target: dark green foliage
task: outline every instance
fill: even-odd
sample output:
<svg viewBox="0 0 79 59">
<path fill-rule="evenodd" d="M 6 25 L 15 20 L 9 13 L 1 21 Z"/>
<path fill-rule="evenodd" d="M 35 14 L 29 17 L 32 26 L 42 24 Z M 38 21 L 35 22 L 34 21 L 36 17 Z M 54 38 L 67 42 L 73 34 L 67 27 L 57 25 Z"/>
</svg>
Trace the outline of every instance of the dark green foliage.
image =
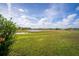
<svg viewBox="0 0 79 59">
<path fill-rule="evenodd" d="M 16 26 L 15 25 L 12 21 L 8 20 L 1 15 L 0 16 L 0 38 L 3 38 L 5 40 L 1 42 L 0 43 L 0 55 L 7 55 L 9 50 L 9 46 L 12 44 L 13 40 L 12 41 L 13 37 L 13 36 L 16 30 Z M 0 41 L 1 41 L 1 40 L 0 39 Z"/>
</svg>

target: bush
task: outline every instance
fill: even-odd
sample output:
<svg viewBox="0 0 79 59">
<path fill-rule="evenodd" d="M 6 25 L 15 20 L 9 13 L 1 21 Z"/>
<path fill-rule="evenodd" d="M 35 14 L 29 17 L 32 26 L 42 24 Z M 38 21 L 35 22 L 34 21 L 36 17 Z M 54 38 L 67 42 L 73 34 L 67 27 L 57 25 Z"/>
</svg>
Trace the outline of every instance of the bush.
<svg viewBox="0 0 79 59">
<path fill-rule="evenodd" d="M 8 20 L 1 15 L 0 16 L 0 55 L 7 55 L 9 51 L 9 47 L 13 42 L 13 37 L 16 30 L 16 25 L 10 20 Z"/>
</svg>

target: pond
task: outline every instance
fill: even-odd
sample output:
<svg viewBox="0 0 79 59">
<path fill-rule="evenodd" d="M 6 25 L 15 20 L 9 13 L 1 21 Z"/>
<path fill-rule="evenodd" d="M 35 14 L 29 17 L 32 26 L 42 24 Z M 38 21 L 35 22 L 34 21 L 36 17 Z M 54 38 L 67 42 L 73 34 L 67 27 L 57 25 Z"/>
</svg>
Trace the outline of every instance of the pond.
<svg viewBox="0 0 79 59">
<path fill-rule="evenodd" d="M 28 31 L 27 33 L 23 32 L 18 32 L 15 34 L 28 34 Z"/>
<path fill-rule="evenodd" d="M 33 29 L 31 30 L 27 30 L 30 32 L 39 32 L 43 30 L 38 30 L 34 29 L 36 30 Z"/>
<path fill-rule="evenodd" d="M 15 34 L 28 34 L 30 32 L 39 32 L 43 30 L 38 30 L 34 29 L 36 30 L 33 29 L 32 30 L 28 30 L 28 32 L 18 32 Z"/>
</svg>

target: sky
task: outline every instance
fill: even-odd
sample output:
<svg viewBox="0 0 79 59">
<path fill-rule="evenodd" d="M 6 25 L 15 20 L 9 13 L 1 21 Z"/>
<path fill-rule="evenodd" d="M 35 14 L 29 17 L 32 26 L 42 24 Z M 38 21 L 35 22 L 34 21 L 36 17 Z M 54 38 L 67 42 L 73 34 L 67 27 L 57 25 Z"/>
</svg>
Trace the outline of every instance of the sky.
<svg viewBox="0 0 79 59">
<path fill-rule="evenodd" d="M 16 25 L 21 27 L 36 28 L 79 28 L 79 4 L 77 3 L 11 3 L 13 4 L 9 3 L 0 3 L 0 14 L 1 14 L 9 20 L 10 20 L 11 16 L 12 18 L 11 22 L 12 20 L 15 24 L 16 22 Z"/>
</svg>

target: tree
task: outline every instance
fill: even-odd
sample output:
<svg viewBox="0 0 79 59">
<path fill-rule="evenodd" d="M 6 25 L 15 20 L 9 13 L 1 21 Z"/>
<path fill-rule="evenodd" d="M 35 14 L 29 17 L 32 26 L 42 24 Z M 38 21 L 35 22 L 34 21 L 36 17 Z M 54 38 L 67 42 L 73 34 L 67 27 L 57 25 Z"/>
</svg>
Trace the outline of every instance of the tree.
<svg viewBox="0 0 79 59">
<path fill-rule="evenodd" d="M 0 55 L 7 55 L 9 51 L 9 47 L 13 42 L 13 38 L 14 34 L 16 31 L 16 25 L 10 20 L 8 20 L 1 15 L 0 16 Z"/>
</svg>

